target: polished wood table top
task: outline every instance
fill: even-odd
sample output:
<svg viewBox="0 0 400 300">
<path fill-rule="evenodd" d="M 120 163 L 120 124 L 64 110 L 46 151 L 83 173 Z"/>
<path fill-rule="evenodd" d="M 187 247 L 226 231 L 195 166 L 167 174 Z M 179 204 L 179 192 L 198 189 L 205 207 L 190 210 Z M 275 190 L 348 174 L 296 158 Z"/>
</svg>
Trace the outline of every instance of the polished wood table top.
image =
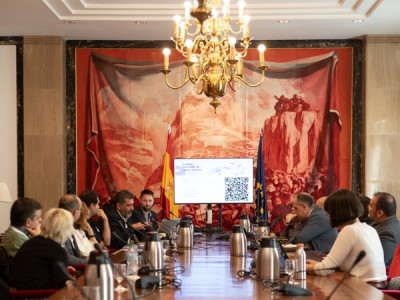
<svg viewBox="0 0 400 300">
<path fill-rule="evenodd" d="M 307 279 L 304 287 L 313 292 L 314 296 L 285 296 L 275 291 L 270 287 L 264 287 L 261 281 L 248 277 L 239 277 L 236 273 L 240 270 L 249 270 L 250 263 L 255 255 L 255 251 L 249 251 L 247 257 L 236 257 L 230 256 L 230 250 L 229 241 L 216 240 L 214 234 L 195 239 L 193 250 L 181 250 L 184 254 L 175 256 L 165 263 L 167 267 L 176 268 L 175 276 L 182 281 L 180 287 L 175 287 L 170 284 L 154 289 L 136 289 L 136 296 L 143 296 L 147 299 L 273 299 L 302 299 L 317 300 L 326 299 L 343 276 L 344 272 L 336 272 L 328 277 L 315 276 L 307 274 Z M 344 280 L 331 299 L 342 300 L 349 299 L 369 300 L 392 299 L 374 287 L 354 277 L 350 276 Z M 48 299 L 82 299 L 74 286 L 67 286 Z M 119 295 L 115 293 L 115 299 L 133 299 L 128 291 Z M 83 285 L 83 278 L 79 278 L 78 283 Z M 178 271 L 184 268 L 182 272 Z"/>
</svg>

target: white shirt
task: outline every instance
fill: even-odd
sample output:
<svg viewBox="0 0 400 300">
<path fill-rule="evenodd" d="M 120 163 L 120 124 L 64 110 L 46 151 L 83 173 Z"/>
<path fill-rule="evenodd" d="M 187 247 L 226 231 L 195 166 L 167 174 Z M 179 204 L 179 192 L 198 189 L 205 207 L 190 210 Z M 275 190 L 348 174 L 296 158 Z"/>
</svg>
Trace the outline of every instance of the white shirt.
<svg viewBox="0 0 400 300">
<path fill-rule="evenodd" d="M 340 266 L 342 270 L 347 271 L 352 265 L 362 249 L 366 252 L 366 256 L 354 267 L 350 274 L 366 282 L 371 281 L 382 281 L 387 279 L 385 266 L 383 249 L 378 234 L 374 228 L 364 223 L 362 223 L 357 219 L 355 223 L 343 227 L 338 236 L 330 252 L 322 262 L 315 265 L 314 270 L 333 267 Z M 326 276 L 334 272 L 332 271 L 315 271 L 316 274 Z"/>
<path fill-rule="evenodd" d="M 87 238 L 85 233 L 83 230 L 79 229 L 74 229 L 73 235 L 75 236 L 75 239 L 81 254 L 82 255 L 86 257 L 90 256 L 90 252 L 95 250 L 93 243 Z"/>
</svg>

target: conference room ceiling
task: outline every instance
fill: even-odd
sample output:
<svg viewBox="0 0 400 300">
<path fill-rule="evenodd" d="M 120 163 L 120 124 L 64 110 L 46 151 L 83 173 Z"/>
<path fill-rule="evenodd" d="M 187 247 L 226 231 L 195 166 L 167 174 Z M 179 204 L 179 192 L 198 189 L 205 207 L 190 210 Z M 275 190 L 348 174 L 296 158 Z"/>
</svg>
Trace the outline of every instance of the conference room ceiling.
<svg viewBox="0 0 400 300">
<path fill-rule="evenodd" d="M 173 16 L 177 14 L 184 15 L 183 0 L 0 0 L 0 36 L 24 36 L 41 35 L 62 36 L 66 40 L 168 40 L 173 32 Z M 255 40 L 345 39 L 356 38 L 365 35 L 400 34 L 400 0 L 262 0 L 246 0 L 245 14 L 251 15 L 250 31 Z M 235 24 L 238 17 L 237 0 L 231 0 L 231 12 L 232 18 Z"/>
</svg>

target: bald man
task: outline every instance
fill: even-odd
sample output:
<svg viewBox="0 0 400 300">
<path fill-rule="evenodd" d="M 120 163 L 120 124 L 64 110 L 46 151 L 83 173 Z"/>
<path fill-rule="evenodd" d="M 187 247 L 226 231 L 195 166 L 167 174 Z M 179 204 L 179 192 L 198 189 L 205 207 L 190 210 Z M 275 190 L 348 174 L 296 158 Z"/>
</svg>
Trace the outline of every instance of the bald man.
<svg viewBox="0 0 400 300">
<path fill-rule="evenodd" d="M 374 221 L 373 227 L 377 230 L 379 237 L 381 241 L 384 252 L 384 258 L 386 266 L 389 267 L 390 266 L 397 246 L 400 242 L 400 225 L 397 219 L 396 214 L 396 201 L 394 197 L 390 194 L 382 192 L 374 193 L 373 198 L 372 198 L 368 207 L 369 215 Z"/>
</svg>

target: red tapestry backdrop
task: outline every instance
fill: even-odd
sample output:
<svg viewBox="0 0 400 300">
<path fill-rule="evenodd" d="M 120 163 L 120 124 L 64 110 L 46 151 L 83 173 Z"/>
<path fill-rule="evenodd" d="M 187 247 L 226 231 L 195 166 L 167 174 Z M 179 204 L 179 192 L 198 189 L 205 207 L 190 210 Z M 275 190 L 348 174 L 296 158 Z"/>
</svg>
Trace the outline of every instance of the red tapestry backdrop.
<svg viewBox="0 0 400 300">
<path fill-rule="evenodd" d="M 222 98 L 216 114 L 205 96 L 196 94 L 190 83 L 182 89 L 172 90 L 167 87 L 160 72 L 162 59 L 161 49 L 76 49 L 77 183 L 77 192 L 93 187 L 103 198 L 109 198 L 116 190 L 127 189 L 137 195 L 145 188 L 152 189 L 159 198 L 168 126 L 172 128 L 172 156 L 190 158 L 253 157 L 256 164 L 260 127 L 264 133 L 264 160 L 267 190 L 267 202 L 270 221 L 279 217 L 284 217 L 274 229 L 278 231 L 284 228 L 284 218 L 291 208 L 292 196 L 301 191 L 312 193 L 316 199 L 339 187 L 350 188 L 351 165 L 352 49 L 348 48 L 332 49 L 269 49 L 266 55 L 270 68 L 263 84 L 255 88 L 242 87 L 237 93 L 229 92 Z M 238 221 L 241 213 L 252 213 L 252 205 L 223 205 L 223 226 L 228 229 Z M 205 207 L 198 205 L 180 206 L 180 215 L 191 214 L 198 225 L 205 225 Z M 171 55 L 172 76 L 169 80 L 176 84 L 182 81 L 183 71 L 177 53 Z M 246 74 L 252 82 L 258 81 L 259 76 L 255 61 L 248 61 L 245 66 Z M 249 60 L 258 58 L 258 52 L 253 48 L 248 55 Z M 213 220 L 217 220 L 217 209 L 215 205 Z M 160 211 L 161 206 L 157 203 L 153 209 Z"/>
</svg>

